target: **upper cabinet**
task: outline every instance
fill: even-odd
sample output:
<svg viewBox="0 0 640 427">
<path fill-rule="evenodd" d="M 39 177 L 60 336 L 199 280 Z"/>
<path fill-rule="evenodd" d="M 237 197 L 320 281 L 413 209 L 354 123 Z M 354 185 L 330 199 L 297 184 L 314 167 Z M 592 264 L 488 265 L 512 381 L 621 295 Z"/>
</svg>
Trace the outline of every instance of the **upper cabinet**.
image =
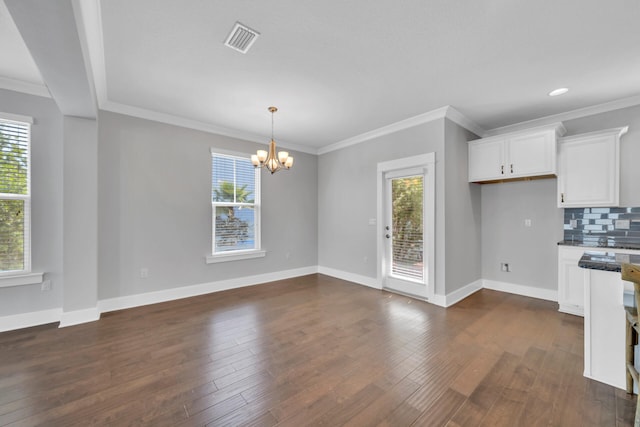
<svg viewBox="0 0 640 427">
<path fill-rule="evenodd" d="M 562 138 L 559 142 L 558 167 L 558 207 L 564 208 L 581 207 L 596 207 L 619 206 L 619 153 L 620 137 L 627 132 L 628 127 L 623 127 Z"/>
<path fill-rule="evenodd" d="M 536 128 L 525 131 L 489 137 L 469 142 L 469 164 L 468 181 L 484 183 L 520 179 L 531 177 L 550 177 L 556 175 L 556 165 L 557 141 L 558 137 L 564 135 L 565 130 L 561 122 L 553 125 Z"/>
</svg>

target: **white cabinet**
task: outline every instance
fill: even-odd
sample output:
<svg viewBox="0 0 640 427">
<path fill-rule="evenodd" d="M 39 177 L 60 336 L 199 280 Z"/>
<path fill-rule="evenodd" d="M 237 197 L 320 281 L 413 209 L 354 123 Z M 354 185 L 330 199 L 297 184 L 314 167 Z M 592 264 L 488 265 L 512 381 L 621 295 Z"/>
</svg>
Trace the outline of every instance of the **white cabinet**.
<svg viewBox="0 0 640 427">
<path fill-rule="evenodd" d="M 491 138 L 487 140 L 473 141 L 469 144 L 468 150 L 469 160 L 469 169 L 468 174 L 469 182 L 474 182 L 494 179 L 498 176 L 504 175 L 505 155 L 505 138 Z"/>
<path fill-rule="evenodd" d="M 585 275 L 589 271 L 577 266 L 580 259 L 585 251 L 596 251 L 600 249 L 596 248 L 591 248 L 567 246 L 558 246 L 558 295 L 559 311 L 566 313 L 580 316 L 584 316 L 584 292 L 586 279 Z"/>
<path fill-rule="evenodd" d="M 573 136 L 560 139 L 559 143 L 558 172 L 558 207 L 564 208 L 579 207 L 594 207 L 615 206 L 619 205 L 619 149 L 620 137 L 627 131 L 628 127 L 623 127 Z"/>
<path fill-rule="evenodd" d="M 587 270 L 588 278 L 586 283 L 584 319 L 584 376 L 623 390 L 626 388 L 625 332 L 625 312 L 623 300 L 624 283 L 619 272 L 614 272 L 594 270 Z"/>
<path fill-rule="evenodd" d="M 468 142 L 469 163 L 468 178 L 469 182 L 490 182 L 533 177 L 556 176 L 557 137 L 564 134 L 564 128 L 561 123 L 543 127 L 520 132 L 489 137 Z"/>
<path fill-rule="evenodd" d="M 580 316 L 584 316 L 585 310 L 585 289 L 589 282 L 590 275 L 593 270 L 582 268 L 577 265 L 584 252 L 613 252 L 621 256 L 625 254 L 634 255 L 640 255 L 640 251 L 635 250 L 599 247 L 589 247 L 558 245 L 558 297 L 559 311 Z"/>
</svg>

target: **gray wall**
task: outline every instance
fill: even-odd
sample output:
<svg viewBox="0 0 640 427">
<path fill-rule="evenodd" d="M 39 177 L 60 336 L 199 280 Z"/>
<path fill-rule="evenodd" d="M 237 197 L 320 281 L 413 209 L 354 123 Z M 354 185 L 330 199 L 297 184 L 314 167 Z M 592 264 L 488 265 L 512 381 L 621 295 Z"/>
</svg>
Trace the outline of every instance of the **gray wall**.
<svg viewBox="0 0 640 427">
<path fill-rule="evenodd" d="M 481 278 L 481 207 L 480 188 L 475 184 L 468 184 L 468 141 L 479 137 L 446 118 L 445 125 L 445 199 L 444 210 L 446 215 L 445 222 L 445 235 L 446 293 L 450 293 L 467 285 Z"/>
<path fill-rule="evenodd" d="M 63 121 L 64 156 L 64 168 L 63 177 L 64 181 L 63 256 L 64 281 L 63 304 L 63 312 L 94 308 L 97 304 L 97 267 L 98 263 L 97 250 L 98 243 L 97 236 L 98 206 L 97 163 L 98 137 L 96 120 L 64 116 Z"/>
<path fill-rule="evenodd" d="M 292 170 L 270 175 L 262 170 L 262 244 L 268 255 L 263 258 L 212 264 L 205 264 L 205 256 L 211 253 L 211 147 L 251 154 L 264 145 L 107 112 L 99 112 L 99 225 L 98 229 L 99 253 L 99 299 L 116 297 L 316 265 L 317 261 L 317 156 L 292 151 L 296 163 Z M 140 278 L 140 268 L 149 269 L 149 278 Z"/>
<path fill-rule="evenodd" d="M 0 111 L 8 113 L 33 117 L 35 122 L 32 128 L 31 150 L 32 168 L 31 184 L 32 190 L 32 271 L 37 272 L 46 272 L 45 278 L 52 280 L 52 291 L 42 292 L 39 284 L 6 288 L 0 288 L 0 317 L 21 313 L 62 307 L 63 284 L 62 278 L 63 266 L 62 254 L 63 182 L 63 163 L 62 116 L 53 100 L 0 89 Z"/>
<path fill-rule="evenodd" d="M 562 240 L 563 210 L 556 207 L 556 179 L 545 179 L 495 184 L 472 184 L 481 188 L 482 212 L 482 277 L 486 279 L 546 289 L 557 289 L 557 242 Z M 500 272 L 501 262 L 509 263 L 511 272 Z M 532 219 L 532 227 L 525 227 L 524 219 Z"/>
<path fill-rule="evenodd" d="M 368 219 L 377 217 L 377 163 L 432 152 L 436 152 L 436 255 L 444 250 L 444 120 L 437 120 L 319 156 L 318 175 L 318 242 L 319 246 L 318 265 L 372 278 L 376 278 L 378 272 L 377 263 L 377 234 L 383 225 L 372 226 L 368 225 Z M 436 293 L 444 294 L 444 257 L 436 257 Z"/>
<path fill-rule="evenodd" d="M 481 186 L 482 222 L 482 278 L 548 289 L 557 289 L 557 242 L 562 239 L 563 210 L 556 207 L 556 179 L 500 184 L 489 184 Z M 621 183 L 620 206 L 640 206 L 640 192 L 637 187 L 640 180 L 640 170 L 635 161 L 640 155 L 640 106 L 636 106 L 563 122 L 567 130 L 566 136 L 629 125 L 629 132 L 621 138 Z M 513 271 L 509 273 L 500 272 L 500 262 L 509 262 Z M 524 221 L 527 217 L 532 219 L 532 228 L 524 228 Z"/>
</svg>

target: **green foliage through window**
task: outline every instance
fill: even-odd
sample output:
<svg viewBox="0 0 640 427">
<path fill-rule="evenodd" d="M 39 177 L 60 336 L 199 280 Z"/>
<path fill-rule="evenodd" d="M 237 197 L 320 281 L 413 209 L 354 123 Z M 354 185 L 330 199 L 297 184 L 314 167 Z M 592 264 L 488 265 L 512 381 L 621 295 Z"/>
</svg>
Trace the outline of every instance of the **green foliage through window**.
<svg viewBox="0 0 640 427">
<path fill-rule="evenodd" d="M 25 270 L 29 266 L 25 265 L 27 245 L 27 223 L 29 204 L 29 125 L 20 123 L 0 120 L 0 272 Z"/>
<path fill-rule="evenodd" d="M 392 203 L 392 232 L 393 236 L 392 243 L 393 257 L 392 272 L 401 275 L 422 280 L 423 269 L 423 178 L 419 176 L 391 179 Z"/>
</svg>

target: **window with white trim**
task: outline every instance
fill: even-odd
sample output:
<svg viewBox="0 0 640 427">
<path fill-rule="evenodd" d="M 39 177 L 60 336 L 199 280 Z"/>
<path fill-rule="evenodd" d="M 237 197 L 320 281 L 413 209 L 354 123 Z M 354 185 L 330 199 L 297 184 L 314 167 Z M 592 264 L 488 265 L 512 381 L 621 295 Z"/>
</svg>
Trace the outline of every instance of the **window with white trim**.
<svg viewBox="0 0 640 427">
<path fill-rule="evenodd" d="M 0 117 L 0 276 L 29 273 L 31 269 L 30 228 L 30 208 L 31 204 L 30 181 L 30 139 L 31 123 L 9 120 Z"/>
<path fill-rule="evenodd" d="M 248 157 L 243 157 L 227 154 L 217 153 L 212 150 L 212 190 L 211 194 L 212 208 L 212 258 L 228 258 L 235 255 L 262 253 L 254 256 L 265 256 L 260 247 L 260 170 L 255 168 Z M 213 259 L 208 259 L 209 262 L 218 262 Z"/>
</svg>

